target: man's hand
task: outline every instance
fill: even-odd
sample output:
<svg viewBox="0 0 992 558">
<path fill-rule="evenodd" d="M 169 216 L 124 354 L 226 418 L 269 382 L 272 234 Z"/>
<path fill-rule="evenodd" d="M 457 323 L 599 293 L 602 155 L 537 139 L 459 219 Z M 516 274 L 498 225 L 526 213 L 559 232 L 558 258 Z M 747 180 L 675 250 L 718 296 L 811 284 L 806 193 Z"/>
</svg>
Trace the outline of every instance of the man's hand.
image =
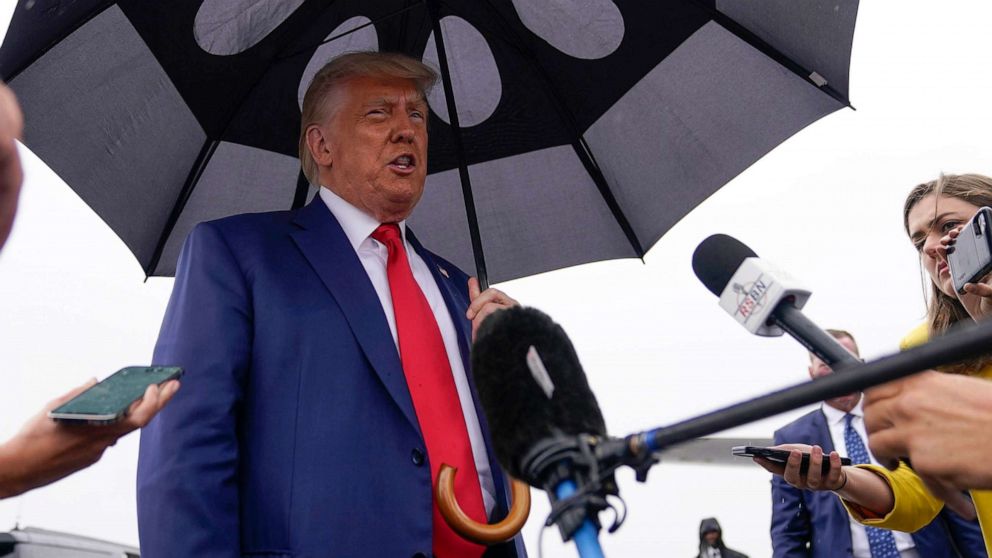
<svg viewBox="0 0 992 558">
<path fill-rule="evenodd" d="M 107 425 L 93 425 L 61 423 L 48 418 L 47 413 L 95 384 L 95 380 L 91 380 L 47 404 L 43 410 L 26 423 L 19 433 L 6 443 L 0 446 L 0 498 L 13 496 L 34 488 L 51 483 L 98 461 L 106 448 L 116 443 L 117 439 L 138 428 L 145 426 L 168 402 L 180 387 L 178 381 L 169 381 L 160 387 L 155 385 L 149 386 L 142 399 L 132 404 L 126 417 L 115 423 Z"/>
<path fill-rule="evenodd" d="M 891 469 L 897 466 L 899 458 L 908 457 L 914 470 L 923 480 L 932 493 L 966 518 L 969 510 L 974 514 L 972 504 L 961 494 L 964 489 L 992 489 L 992 445 L 988 444 L 988 433 L 992 427 L 992 383 L 978 378 L 927 371 L 902 380 L 882 385 L 866 392 L 864 410 L 871 451 L 879 461 Z"/>
<path fill-rule="evenodd" d="M 499 290 L 491 288 L 481 292 L 478 278 L 472 277 L 468 281 L 468 290 L 471 303 L 466 312 L 466 317 L 472 321 L 472 340 L 474 341 L 478 328 L 486 317 L 496 311 L 520 305 L 517 301 Z"/>
</svg>

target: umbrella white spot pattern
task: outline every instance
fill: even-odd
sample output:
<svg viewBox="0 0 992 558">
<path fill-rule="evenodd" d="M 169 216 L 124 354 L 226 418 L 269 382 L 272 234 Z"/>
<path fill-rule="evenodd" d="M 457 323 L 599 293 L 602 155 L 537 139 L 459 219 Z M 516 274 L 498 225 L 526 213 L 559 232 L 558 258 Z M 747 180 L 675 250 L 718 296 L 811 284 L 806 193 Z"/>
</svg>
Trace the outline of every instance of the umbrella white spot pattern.
<svg viewBox="0 0 992 558">
<path fill-rule="evenodd" d="M 447 54 L 457 52 L 457 57 L 448 55 L 447 59 L 458 116 L 459 124 L 462 128 L 474 126 L 483 122 L 493 114 L 502 96 L 502 86 L 498 68 L 491 50 L 483 35 L 465 20 L 456 16 L 445 16 L 440 22 Z M 445 122 L 451 124 L 443 86 L 440 82 L 430 92 L 428 101 L 435 114 Z M 440 68 L 435 38 L 432 32 L 426 44 L 423 61 L 436 69 Z"/>
<path fill-rule="evenodd" d="M 357 16 L 348 19 L 339 25 L 324 38 L 326 40 L 336 36 L 341 36 L 318 47 L 304 70 L 298 90 L 298 103 L 301 110 L 304 96 L 315 74 L 330 60 L 344 53 L 362 51 L 379 51 L 379 46 L 377 33 L 369 18 L 362 16 Z"/>
<path fill-rule="evenodd" d="M 511 0 L 524 26 L 562 52 L 576 58 L 587 59 L 598 59 L 610 55 L 618 48 L 624 36 L 625 28 L 622 15 L 613 0 L 543 0 L 539 2 L 532 0 Z"/>
<path fill-rule="evenodd" d="M 205 0 L 196 14 L 194 25 L 194 37 L 198 45 L 205 51 L 215 55 L 233 55 L 244 51 L 257 44 L 283 22 L 302 4 L 305 0 Z"/>
</svg>

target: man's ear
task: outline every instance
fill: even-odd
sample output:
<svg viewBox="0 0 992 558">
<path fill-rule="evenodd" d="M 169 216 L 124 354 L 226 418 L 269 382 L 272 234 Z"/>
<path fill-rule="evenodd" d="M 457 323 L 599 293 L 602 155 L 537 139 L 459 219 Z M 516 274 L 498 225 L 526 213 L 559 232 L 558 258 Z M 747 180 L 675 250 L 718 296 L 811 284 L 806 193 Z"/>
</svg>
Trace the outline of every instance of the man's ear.
<svg viewBox="0 0 992 558">
<path fill-rule="evenodd" d="M 330 147 L 323 132 L 318 125 L 313 124 L 306 129 L 306 142 L 311 154 L 318 166 L 325 167 L 331 166 L 332 162 Z"/>
</svg>

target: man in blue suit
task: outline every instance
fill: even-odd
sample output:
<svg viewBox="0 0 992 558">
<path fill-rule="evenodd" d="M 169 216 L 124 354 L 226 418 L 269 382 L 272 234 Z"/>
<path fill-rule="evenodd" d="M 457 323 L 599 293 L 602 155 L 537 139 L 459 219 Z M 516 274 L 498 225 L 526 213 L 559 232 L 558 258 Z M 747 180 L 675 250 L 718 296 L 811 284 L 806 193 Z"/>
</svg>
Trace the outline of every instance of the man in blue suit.
<svg viewBox="0 0 992 558">
<path fill-rule="evenodd" d="M 404 223 L 423 193 L 427 164 L 427 92 L 437 76 L 419 61 L 396 54 L 354 53 L 334 59 L 316 75 L 304 99 L 300 149 L 304 173 L 321 188 L 319 196 L 300 210 L 236 216 L 198 225 L 187 240 L 180 257 L 174 289 L 156 347 L 155 360 L 185 366 L 184 393 L 142 435 L 138 473 L 139 531 L 143 557 L 359 557 L 523 555 L 520 539 L 487 550 L 460 540 L 438 518 L 431 491 L 441 459 L 459 468 L 458 500 L 476 502 L 480 521 L 499 516 L 507 509 L 507 480 L 492 458 L 486 427 L 466 371 L 472 332 L 486 315 L 516 302 L 494 288 L 482 292 L 464 273 L 422 247 Z M 407 340 L 426 340 L 429 350 Z"/>
<path fill-rule="evenodd" d="M 771 530 L 774 558 L 873 558 L 865 527 L 852 520 L 836 495 L 828 491 L 800 490 L 786 483 L 780 475 L 774 475 L 772 482 L 773 508 Z M 966 520 L 945 508 L 934 522 L 913 534 L 891 531 L 900 558 L 920 558 L 987 557 L 981 532 L 976 522 Z M 774 434 L 775 445 L 793 443 L 821 446 L 825 455 L 834 450 L 846 457 L 845 430 L 846 416 L 853 415 L 851 422 L 865 440 L 861 392 L 824 401 L 820 408 L 783 427 Z M 831 373 L 830 367 L 811 353 L 809 371 L 810 377 L 814 379 Z M 857 356 L 858 349 L 852 334 L 842 330 L 828 330 L 839 342 Z"/>
</svg>

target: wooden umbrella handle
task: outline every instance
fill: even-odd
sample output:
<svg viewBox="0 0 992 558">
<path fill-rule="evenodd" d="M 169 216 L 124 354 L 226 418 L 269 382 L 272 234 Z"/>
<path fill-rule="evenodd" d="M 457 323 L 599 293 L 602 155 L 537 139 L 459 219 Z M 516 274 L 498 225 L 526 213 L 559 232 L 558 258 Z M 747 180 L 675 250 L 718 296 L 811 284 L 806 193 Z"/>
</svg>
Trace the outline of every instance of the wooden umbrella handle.
<svg viewBox="0 0 992 558">
<path fill-rule="evenodd" d="M 528 484 L 512 478 L 512 505 L 506 517 L 501 521 L 492 525 L 477 522 L 466 515 L 458 503 L 455 495 L 454 480 L 458 469 L 442 463 L 438 476 L 435 492 L 435 496 L 439 510 L 446 523 L 463 538 L 479 544 L 490 545 L 511 540 L 521 529 L 529 516 L 530 506 L 530 490 Z"/>
</svg>

